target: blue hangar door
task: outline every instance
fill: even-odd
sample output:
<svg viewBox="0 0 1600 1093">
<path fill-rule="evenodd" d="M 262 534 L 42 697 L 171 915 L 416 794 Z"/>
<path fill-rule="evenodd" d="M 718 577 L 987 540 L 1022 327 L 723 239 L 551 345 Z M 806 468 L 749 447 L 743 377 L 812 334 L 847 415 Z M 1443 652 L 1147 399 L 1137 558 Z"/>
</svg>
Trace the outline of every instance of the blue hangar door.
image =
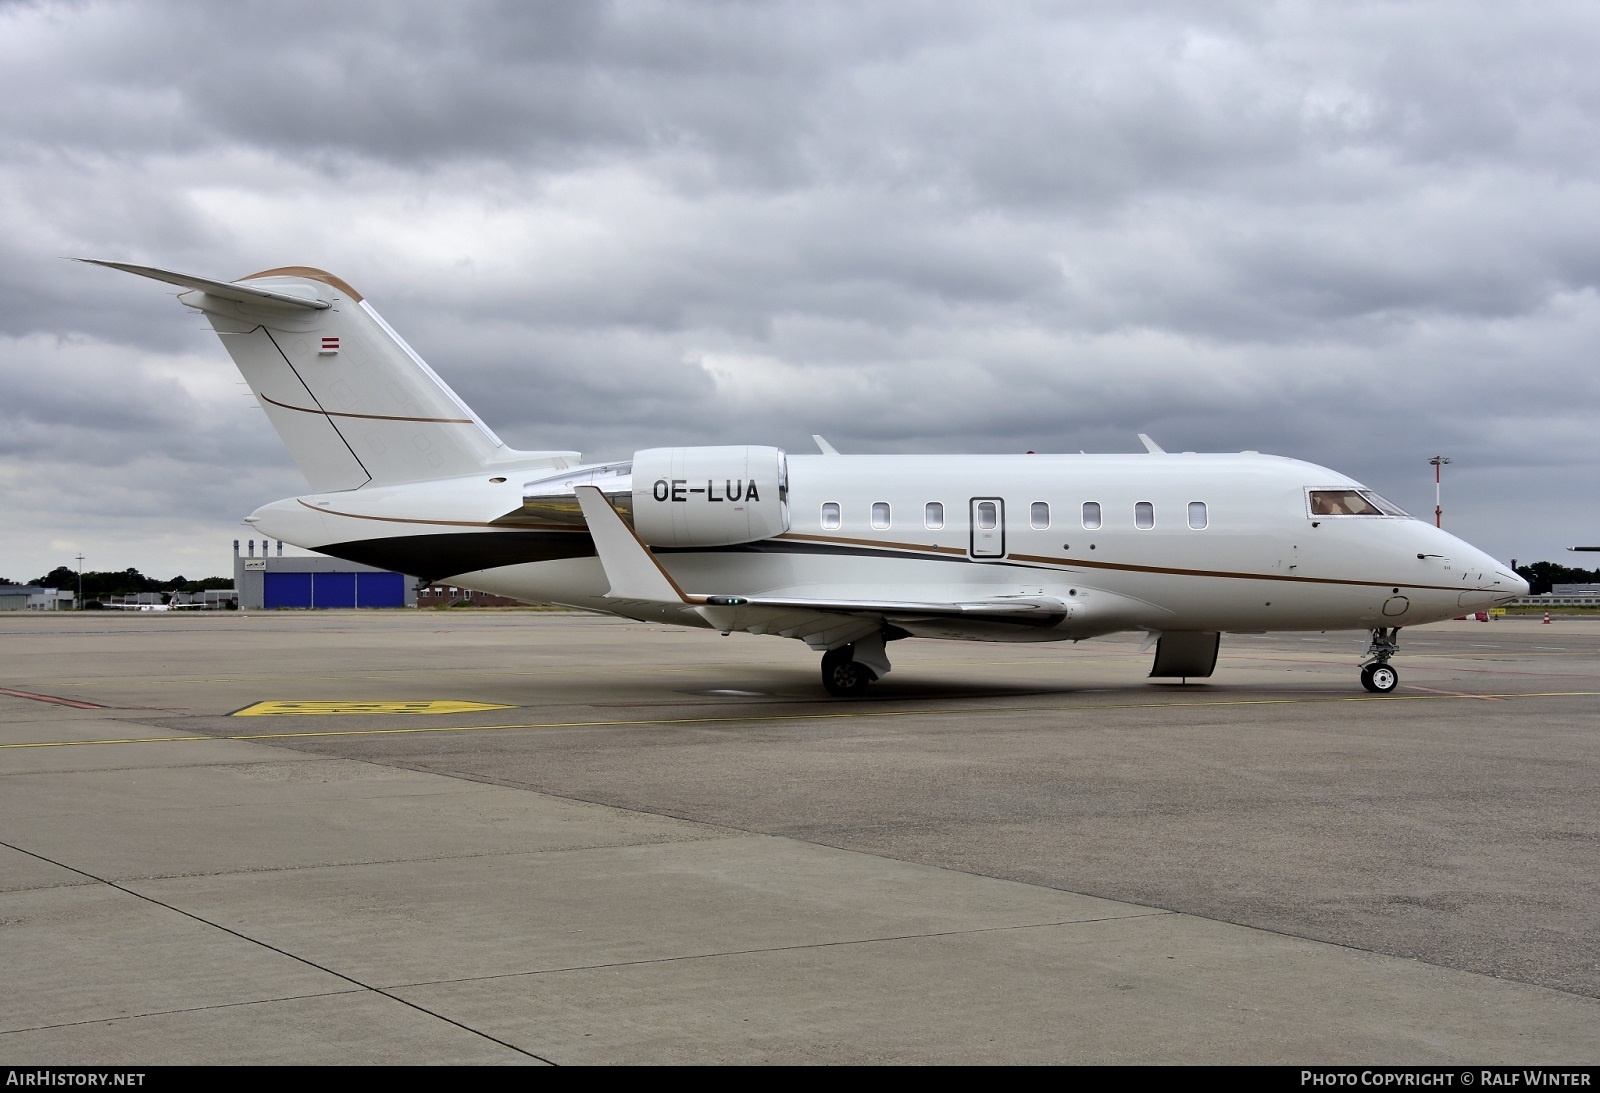
<svg viewBox="0 0 1600 1093">
<path fill-rule="evenodd" d="M 405 575 L 391 572 L 269 572 L 264 574 L 263 605 L 266 609 L 400 608 L 405 606 Z"/>
<path fill-rule="evenodd" d="M 355 574 L 355 606 L 363 608 L 396 608 L 405 606 L 405 575 L 391 572 L 363 572 Z"/>
<path fill-rule="evenodd" d="M 263 606 L 268 609 L 287 608 L 310 608 L 312 604 L 312 574 L 293 572 L 268 572 L 264 575 Z"/>
<path fill-rule="evenodd" d="M 356 573 L 324 572 L 313 573 L 312 606 L 319 609 L 344 608 L 352 608 L 356 606 Z"/>
</svg>

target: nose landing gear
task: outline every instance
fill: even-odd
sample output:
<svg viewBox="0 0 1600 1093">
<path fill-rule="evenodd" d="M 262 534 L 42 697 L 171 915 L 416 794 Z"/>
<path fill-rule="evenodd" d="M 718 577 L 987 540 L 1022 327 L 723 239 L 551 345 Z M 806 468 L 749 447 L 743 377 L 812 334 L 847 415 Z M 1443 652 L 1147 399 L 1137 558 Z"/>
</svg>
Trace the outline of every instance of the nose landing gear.
<svg viewBox="0 0 1600 1093">
<path fill-rule="evenodd" d="M 1360 677 L 1363 687 L 1371 693 L 1387 694 L 1397 689 L 1399 678 L 1397 670 L 1389 664 L 1390 658 L 1397 653 L 1399 627 L 1391 628 L 1377 628 L 1372 631 L 1369 645 L 1364 655 L 1372 658 L 1361 667 Z"/>
</svg>

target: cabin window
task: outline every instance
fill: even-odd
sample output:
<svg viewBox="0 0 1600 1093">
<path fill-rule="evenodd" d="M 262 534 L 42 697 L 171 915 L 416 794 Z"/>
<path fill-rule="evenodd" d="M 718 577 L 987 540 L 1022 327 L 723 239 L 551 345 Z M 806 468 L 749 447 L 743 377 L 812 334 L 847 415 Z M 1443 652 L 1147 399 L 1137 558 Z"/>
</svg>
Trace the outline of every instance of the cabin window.
<svg viewBox="0 0 1600 1093">
<path fill-rule="evenodd" d="M 891 519 L 891 511 L 889 503 L 880 501 L 872 504 L 871 509 L 871 526 L 875 529 L 882 530 L 890 527 Z"/>
<path fill-rule="evenodd" d="M 1098 530 L 1102 525 L 1101 505 L 1097 502 L 1085 502 L 1082 506 L 1082 526 L 1088 530 Z"/>
<path fill-rule="evenodd" d="M 1193 501 L 1188 504 L 1188 526 L 1192 529 L 1200 530 L 1208 527 L 1208 518 L 1206 502 Z"/>
<path fill-rule="evenodd" d="M 991 501 L 982 501 L 976 506 L 977 522 L 979 530 L 993 530 L 998 526 L 997 505 Z"/>
<path fill-rule="evenodd" d="M 837 529 L 841 526 L 840 507 L 838 503 L 832 502 L 822 504 L 821 517 L 821 526 L 825 529 L 832 530 Z"/>
<path fill-rule="evenodd" d="M 1138 529 L 1147 530 L 1154 527 L 1153 503 L 1147 502 L 1138 502 L 1135 506 L 1135 524 Z"/>
<path fill-rule="evenodd" d="M 944 524 L 944 515 L 942 502 L 930 502 L 925 505 L 924 519 L 926 528 L 933 530 L 943 529 Z"/>
<path fill-rule="evenodd" d="M 1030 511 L 1030 526 L 1036 530 L 1048 529 L 1050 525 L 1050 511 L 1048 503 L 1042 502 L 1033 502 Z"/>
</svg>

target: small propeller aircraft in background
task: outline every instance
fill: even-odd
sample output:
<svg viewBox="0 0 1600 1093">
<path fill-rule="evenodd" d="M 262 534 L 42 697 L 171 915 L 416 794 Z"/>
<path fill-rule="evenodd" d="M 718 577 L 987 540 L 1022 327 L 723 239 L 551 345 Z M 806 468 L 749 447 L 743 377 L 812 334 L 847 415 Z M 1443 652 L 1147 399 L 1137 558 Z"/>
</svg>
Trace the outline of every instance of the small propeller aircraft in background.
<svg viewBox="0 0 1600 1093">
<path fill-rule="evenodd" d="M 1359 678 L 1370 692 L 1393 691 L 1399 629 L 1501 604 L 1528 591 L 1510 567 L 1407 513 L 1349 477 L 1313 464 L 1250 451 L 1226 454 L 1167 453 L 1147 438 L 1140 455 L 842 455 L 819 438 L 820 455 L 793 455 L 773 446 L 648 447 L 617 463 L 584 464 L 578 452 L 510 450 L 348 283 L 322 270 L 286 266 L 226 282 L 115 262 L 94 262 L 183 288 L 177 299 L 206 315 L 311 486 L 312 493 L 268 504 L 247 518 L 261 533 L 313 551 L 533 602 L 550 602 L 642 620 L 798 639 L 821 655 L 822 683 L 834 695 L 858 694 L 889 671 L 888 643 L 915 636 L 1015 642 L 1076 641 L 1123 631 L 1145 631 L 1155 644 L 1152 677 L 1209 678 L 1224 632 L 1363 629 L 1371 635 Z"/>
</svg>

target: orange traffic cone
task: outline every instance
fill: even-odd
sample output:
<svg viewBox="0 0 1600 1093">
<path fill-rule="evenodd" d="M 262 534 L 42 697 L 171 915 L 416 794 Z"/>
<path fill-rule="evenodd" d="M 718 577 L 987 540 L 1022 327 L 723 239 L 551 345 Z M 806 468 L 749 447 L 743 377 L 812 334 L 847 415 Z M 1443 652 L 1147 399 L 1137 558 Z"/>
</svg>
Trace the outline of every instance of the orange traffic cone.
<svg viewBox="0 0 1600 1093">
<path fill-rule="evenodd" d="M 1545 611 L 1543 618 L 1543 624 L 1548 625 L 1551 621 L 1549 611 Z"/>
</svg>

